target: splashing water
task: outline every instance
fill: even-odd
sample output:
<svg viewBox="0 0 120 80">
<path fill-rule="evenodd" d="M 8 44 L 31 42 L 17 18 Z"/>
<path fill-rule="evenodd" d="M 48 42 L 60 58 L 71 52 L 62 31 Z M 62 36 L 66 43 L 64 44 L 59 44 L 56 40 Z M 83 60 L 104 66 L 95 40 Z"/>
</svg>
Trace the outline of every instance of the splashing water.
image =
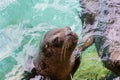
<svg viewBox="0 0 120 80">
<path fill-rule="evenodd" d="M 0 0 L 0 80 L 20 80 L 21 75 L 25 67 L 26 62 L 25 64 L 26 57 L 27 55 L 31 55 L 35 54 L 38 50 L 41 38 L 43 37 L 44 33 L 51 29 L 58 27 L 62 27 L 69 26 L 73 29 L 72 30 L 80 34 L 81 28 L 81 22 L 78 16 L 78 12 L 82 9 L 79 8 L 79 2 L 74 0 Z"/>
</svg>

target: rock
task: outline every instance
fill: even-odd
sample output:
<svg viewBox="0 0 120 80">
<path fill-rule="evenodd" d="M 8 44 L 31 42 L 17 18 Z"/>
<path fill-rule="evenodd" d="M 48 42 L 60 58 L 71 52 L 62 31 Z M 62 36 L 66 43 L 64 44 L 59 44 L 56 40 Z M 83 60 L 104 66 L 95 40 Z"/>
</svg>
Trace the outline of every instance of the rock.
<svg viewBox="0 0 120 80">
<path fill-rule="evenodd" d="M 116 74 L 120 76 L 120 1 L 118 0 L 80 0 L 80 3 L 82 7 L 82 15 L 81 17 L 83 25 L 83 32 L 84 34 L 83 39 L 84 40 L 80 41 L 85 43 L 79 48 L 84 47 L 84 49 L 85 49 L 91 45 L 94 42 L 97 49 L 98 54 L 105 66 L 107 68 Z M 85 46 L 85 45 L 89 43 L 90 43 L 89 45 Z"/>
</svg>

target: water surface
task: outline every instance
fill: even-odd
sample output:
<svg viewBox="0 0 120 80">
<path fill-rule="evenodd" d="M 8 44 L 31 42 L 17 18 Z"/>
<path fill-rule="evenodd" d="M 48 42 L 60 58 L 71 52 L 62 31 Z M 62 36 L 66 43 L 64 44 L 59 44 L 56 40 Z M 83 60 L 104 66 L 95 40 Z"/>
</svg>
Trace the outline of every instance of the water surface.
<svg viewBox="0 0 120 80">
<path fill-rule="evenodd" d="M 80 37 L 81 27 L 81 21 L 78 16 L 78 11 L 79 13 L 81 9 L 79 6 L 79 2 L 75 0 L 0 0 L 0 80 L 19 80 L 23 71 L 25 67 L 25 63 L 27 55 L 32 55 L 36 53 L 37 53 L 39 47 L 40 41 L 44 34 L 49 30 L 55 28 L 61 28 L 66 26 L 70 26 L 74 32 L 75 31 Z"/>
</svg>

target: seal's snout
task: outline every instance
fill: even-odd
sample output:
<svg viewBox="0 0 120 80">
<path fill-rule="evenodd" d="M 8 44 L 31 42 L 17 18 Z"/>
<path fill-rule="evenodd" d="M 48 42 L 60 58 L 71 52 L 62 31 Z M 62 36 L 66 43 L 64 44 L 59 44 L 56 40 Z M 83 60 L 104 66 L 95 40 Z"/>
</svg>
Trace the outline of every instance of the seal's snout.
<svg viewBox="0 0 120 80">
<path fill-rule="evenodd" d="M 65 35 L 72 35 L 72 31 L 70 27 L 66 27 L 65 30 Z"/>
<path fill-rule="evenodd" d="M 72 31 L 70 27 L 66 27 L 64 28 L 66 39 L 68 39 L 70 41 L 74 42 L 72 43 L 77 43 L 78 41 L 78 37 L 76 33 Z"/>
<path fill-rule="evenodd" d="M 69 27 L 65 27 L 66 30 L 71 30 L 71 28 Z"/>
</svg>

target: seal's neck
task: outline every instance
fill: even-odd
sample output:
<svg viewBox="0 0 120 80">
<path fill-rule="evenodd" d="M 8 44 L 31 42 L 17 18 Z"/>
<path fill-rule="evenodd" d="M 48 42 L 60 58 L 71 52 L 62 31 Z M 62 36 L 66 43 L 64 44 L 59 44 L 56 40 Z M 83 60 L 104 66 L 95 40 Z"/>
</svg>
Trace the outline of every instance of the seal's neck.
<svg viewBox="0 0 120 80">
<path fill-rule="evenodd" d="M 37 57 L 40 57 L 36 59 L 39 59 L 34 61 L 36 69 L 37 69 L 38 73 L 43 75 L 46 76 L 50 76 L 52 78 L 57 78 L 54 80 L 67 80 L 67 79 L 70 74 L 71 68 L 72 70 L 72 64 L 71 66 L 72 62 L 71 60 L 72 56 L 71 54 L 71 56 L 69 55 L 69 58 L 66 54 L 67 58 L 66 56 L 64 60 L 61 60 L 61 57 L 57 55 L 58 56 L 54 55 L 50 56 L 49 54 L 49 56 L 43 53 L 40 53 L 42 54 Z M 69 54 L 71 53 L 67 53 Z"/>
</svg>

